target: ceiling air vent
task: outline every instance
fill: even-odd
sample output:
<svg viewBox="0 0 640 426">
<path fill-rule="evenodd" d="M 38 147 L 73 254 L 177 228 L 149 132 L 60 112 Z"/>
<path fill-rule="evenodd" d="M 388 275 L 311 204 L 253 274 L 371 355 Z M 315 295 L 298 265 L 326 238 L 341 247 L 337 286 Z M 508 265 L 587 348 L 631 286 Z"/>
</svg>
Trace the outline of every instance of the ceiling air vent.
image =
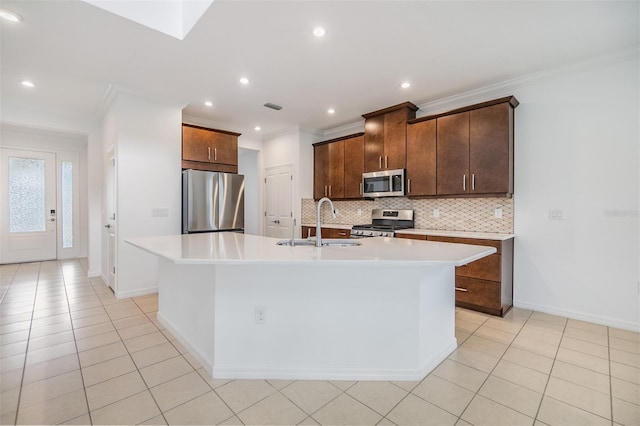
<svg viewBox="0 0 640 426">
<path fill-rule="evenodd" d="M 270 104 L 269 102 L 264 104 L 265 107 L 278 111 L 283 109 L 283 107 L 279 105 L 271 103 Z"/>
</svg>

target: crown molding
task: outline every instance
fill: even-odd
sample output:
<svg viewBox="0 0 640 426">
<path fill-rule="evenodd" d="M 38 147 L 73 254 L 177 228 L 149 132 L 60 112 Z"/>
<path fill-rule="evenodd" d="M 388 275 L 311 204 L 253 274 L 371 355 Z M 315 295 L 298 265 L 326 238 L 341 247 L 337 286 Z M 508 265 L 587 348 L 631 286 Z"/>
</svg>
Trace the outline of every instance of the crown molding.
<svg viewBox="0 0 640 426">
<path fill-rule="evenodd" d="M 332 139 L 338 137 L 345 136 L 351 134 L 359 133 L 364 131 L 364 120 L 360 120 L 357 122 L 351 123 L 335 128 L 324 131 L 322 135 L 323 139 Z"/>
<path fill-rule="evenodd" d="M 556 78 L 570 75 L 639 58 L 640 54 L 640 48 L 632 47 L 596 57 L 533 73 L 528 74 L 476 89 L 460 93 L 436 100 L 420 104 L 417 118 L 451 110 L 463 106 L 482 102 L 494 98 L 511 95 L 519 88 L 547 81 Z"/>
<path fill-rule="evenodd" d="M 103 121 L 105 116 L 119 95 L 123 94 L 136 97 L 141 98 L 154 103 L 157 103 L 182 110 L 189 104 L 183 101 L 169 100 L 149 95 L 140 91 L 123 86 L 110 83 L 96 111 L 96 116 L 99 121 Z"/>
</svg>

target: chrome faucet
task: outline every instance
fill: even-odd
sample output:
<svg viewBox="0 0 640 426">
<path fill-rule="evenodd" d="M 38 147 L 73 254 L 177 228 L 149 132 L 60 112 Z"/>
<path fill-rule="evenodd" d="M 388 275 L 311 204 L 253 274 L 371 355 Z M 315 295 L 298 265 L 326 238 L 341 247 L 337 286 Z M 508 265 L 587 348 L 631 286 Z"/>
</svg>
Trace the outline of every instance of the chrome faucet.
<svg viewBox="0 0 640 426">
<path fill-rule="evenodd" d="M 318 202 L 317 208 L 316 229 L 316 247 L 322 247 L 321 228 L 321 207 L 324 202 L 328 202 L 330 205 L 333 218 L 336 218 L 335 208 L 331 200 L 326 197 L 322 197 Z"/>
</svg>

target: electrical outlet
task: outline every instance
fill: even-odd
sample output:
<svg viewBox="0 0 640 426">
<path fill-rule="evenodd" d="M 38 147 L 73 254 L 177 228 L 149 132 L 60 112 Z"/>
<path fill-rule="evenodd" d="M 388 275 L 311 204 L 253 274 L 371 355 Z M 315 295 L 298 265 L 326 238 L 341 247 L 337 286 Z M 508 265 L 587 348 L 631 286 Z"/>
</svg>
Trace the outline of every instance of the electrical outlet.
<svg viewBox="0 0 640 426">
<path fill-rule="evenodd" d="M 494 217 L 499 219 L 503 217 L 503 213 L 501 208 L 495 208 L 494 215 Z"/>
<path fill-rule="evenodd" d="M 254 312 L 254 319 L 256 324 L 265 324 L 266 322 L 266 308 L 262 306 L 256 306 Z"/>
<path fill-rule="evenodd" d="M 338 216 L 339 214 L 339 210 L 338 209 L 334 209 L 335 215 Z"/>
<path fill-rule="evenodd" d="M 357 209 L 357 214 L 358 216 L 362 215 L 362 209 L 360 208 Z"/>
<path fill-rule="evenodd" d="M 434 208 L 433 211 L 433 217 L 434 217 L 438 218 L 440 215 L 439 209 L 438 208 Z"/>
</svg>

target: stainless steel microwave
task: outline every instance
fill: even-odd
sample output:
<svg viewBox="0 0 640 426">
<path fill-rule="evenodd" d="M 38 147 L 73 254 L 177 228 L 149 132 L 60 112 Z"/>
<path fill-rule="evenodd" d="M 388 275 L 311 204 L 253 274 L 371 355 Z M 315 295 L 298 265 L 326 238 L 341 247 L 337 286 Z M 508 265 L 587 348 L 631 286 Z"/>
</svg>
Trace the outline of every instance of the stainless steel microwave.
<svg viewBox="0 0 640 426">
<path fill-rule="evenodd" d="M 397 169 L 395 170 L 389 170 L 374 172 L 363 173 L 362 183 L 363 185 L 363 197 L 380 197 L 405 196 L 405 169 Z"/>
</svg>

